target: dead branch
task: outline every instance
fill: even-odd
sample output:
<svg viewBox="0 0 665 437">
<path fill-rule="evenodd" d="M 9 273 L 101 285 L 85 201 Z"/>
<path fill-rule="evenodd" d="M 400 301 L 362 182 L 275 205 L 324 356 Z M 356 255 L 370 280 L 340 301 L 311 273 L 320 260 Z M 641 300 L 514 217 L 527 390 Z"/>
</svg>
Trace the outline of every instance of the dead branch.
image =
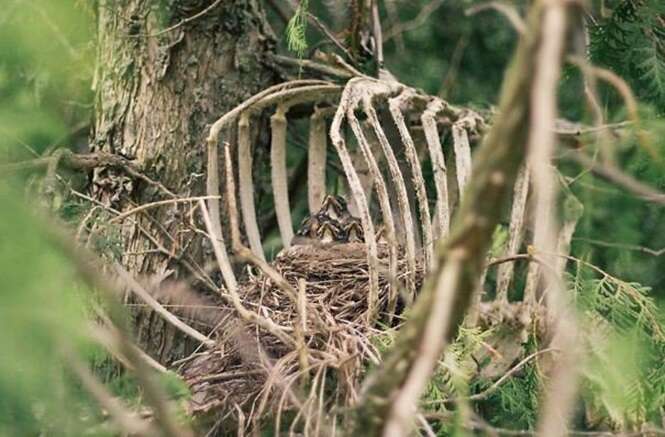
<svg viewBox="0 0 665 437">
<path fill-rule="evenodd" d="M 465 128 L 458 123 L 454 123 L 452 127 L 453 143 L 455 155 L 456 174 L 458 185 L 458 191 L 460 200 L 462 200 L 464 195 L 464 191 L 471 176 L 472 165 L 471 160 L 471 151 L 467 132 Z"/>
<path fill-rule="evenodd" d="M 134 293 L 166 321 L 180 331 L 209 347 L 214 347 L 216 343 L 208 337 L 202 334 L 183 322 L 165 308 L 155 299 L 118 263 L 114 263 L 114 268 L 117 274 Z"/>
<path fill-rule="evenodd" d="M 529 140 L 529 165 L 532 171 L 535 216 L 534 245 L 538 250 L 553 252 L 557 247 L 555 208 L 557 195 L 555 174 L 551 166 L 556 137 L 554 132 L 557 116 L 557 85 L 560 74 L 566 34 L 572 27 L 568 19 L 582 13 L 581 6 L 561 0 L 544 2 L 542 14 L 542 37 L 534 61 L 536 66 L 532 94 L 531 122 Z M 550 345 L 562 351 L 555 363 L 540 406 L 538 429 L 543 436 L 567 436 L 567 425 L 574 406 L 578 375 L 576 364 L 579 354 L 576 333 L 576 322 L 574 312 L 568 305 L 568 297 L 561 278 L 556 270 L 556 259 L 550 256 L 544 256 L 544 263 L 553 268 L 555 272 L 545 272 L 544 281 L 548 289 L 547 298 L 547 309 L 553 324 L 553 339 Z"/>
<path fill-rule="evenodd" d="M 400 22 L 385 31 L 383 41 L 386 42 L 406 32 L 413 30 L 423 25 L 431 16 L 431 15 L 445 3 L 443 0 L 434 0 L 427 3 L 419 12 L 415 18 L 406 22 Z"/>
<path fill-rule="evenodd" d="M 416 403 L 444 347 L 455 335 L 471 302 L 495 225 L 500 218 L 500 211 L 512 192 L 512 187 L 525 154 L 529 129 L 528 115 L 532 107 L 530 92 L 535 80 L 532 73 L 541 36 L 540 21 L 545 2 L 535 2 L 529 17 L 528 34 L 521 38 L 511 68 L 507 74 L 501 94 L 499 115 L 478 152 L 474 173 L 448 239 L 440 244 L 431 273 L 410 313 L 410 317 L 398 334 L 395 345 L 386 357 L 380 368 L 366 379 L 363 391 L 363 402 L 359 403 L 356 428 L 366 435 L 406 435 L 410 430 Z"/>
<path fill-rule="evenodd" d="M 569 156 L 575 161 L 584 167 L 588 169 L 594 174 L 609 182 L 617 185 L 632 193 L 638 197 L 650 202 L 660 205 L 665 205 L 665 193 L 659 191 L 637 180 L 611 164 L 607 163 L 599 163 L 592 159 L 582 152 L 571 152 Z"/>
<path fill-rule="evenodd" d="M 526 25 L 516 8 L 508 4 L 497 1 L 491 1 L 486 3 L 482 3 L 471 7 L 465 10 L 465 15 L 470 16 L 479 13 L 479 12 L 493 9 L 506 17 L 510 23 L 519 34 L 522 35 L 526 32 Z"/>
<path fill-rule="evenodd" d="M 283 327 L 278 325 L 273 321 L 245 308 L 239 295 L 236 288 L 227 288 L 226 292 L 222 296 L 227 297 L 240 317 L 247 322 L 254 324 L 264 329 L 288 345 L 294 345 L 294 341 L 286 332 L 288 331 Z M 210 234 L 214 235 L 213 227 L 210 216 L 204 202 L 201 200 L 199 205 L 202 213 L 205 224 Z M 213 237 L 210 240 L 213 246 L 213 250 L 217 259 L 220 269 L 222 269 L 221 253 L 224 251 L 218 239 Z"/>
<path fill-rule="evenodd" d="M 577 237 L 573 239 L 604 247 L 619 248 L 617 249 L 636 251 L 640 252 L 657 257 L 665 255 L 665 248 L 657 250 L 642 246 L 629 244 L 617 243 L 585 238 Z"/>
</svg>

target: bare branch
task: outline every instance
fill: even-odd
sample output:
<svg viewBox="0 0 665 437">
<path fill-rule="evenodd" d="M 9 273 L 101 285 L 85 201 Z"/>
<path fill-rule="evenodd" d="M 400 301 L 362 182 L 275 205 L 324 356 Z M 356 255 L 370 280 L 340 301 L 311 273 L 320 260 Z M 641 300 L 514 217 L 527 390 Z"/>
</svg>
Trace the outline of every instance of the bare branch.
<svg viewBox="0 0 665 437">
<path fill-rule="evenodd" d="M 532 92 L 531 127 L 529 138 L 529 164 L 534 187 L 535 215 L 534 245 L 538 251 L 555 252 L 557 247 L 555 210 L 556 200 L 556 178 L 551 164 L 556 138 L 554 131 L 557 115 L 557 87 L 564 50 L 564 41 L 568 25 L 568 15 L 573 16 L 572 11 L 580 13 L 577 6 L 563 0 L 544 2 L 542 16 L 542 37 L 535 60 L 534 85 Z M 551 346 L 563 351 L 555 362 L 541 405 L 538 426 L 539 434 L 546 436 L 567 436 L 567 426 L 574 404 L 578 378 L 576 362 L 579 354 L 576 336 L 576 323 L 574 312 L 568 308 L 568 295 L 556 268 L 556 259 L 551 256 L 544 256 L 544 263 L 554 268 L 554 272 L 547 271 L 543 279 L 548 289 L 547 306 L 554 335 Z"/>
<path fill-rule="evenodd" d="M 458 123 L 454 123 L 452 127 L 453 143 L 455 154 L 456 173 L 458 185 L 459 198 L 463 200 L 464 190 L 471 176 L 472 165 L 471 160 L 471 151 L 467 132 L 465 128 Z"/>
<path fill-rule="evenodd" d="M 222 296 L 229 298 L 236 311 L 243 320 L 257 325 L 281 340 L 284 344 L 293 346 L 295 342 L 286 332 L 285 328 L 278 325 L 273 321 L 245 308 L 235 287 L 229 287 Z M 210 216 L 204 202 L 199 200 L 199 204 L 203 217 L 204 221 L 209 233 L 213 232 Z M 222 269 L 221 254 L 223 250 L 219 241 L 213 238 L 211 241 L 216 258 Z"/>
<path fill-rule="evenodd" d="M 106 388 L 93 374 L 74 352 L 70 350 L 67 354 L 69 365 L 77 375 L 83 386 L 92 396 L 103 409 L 106 410 L 119 429 L 130 435 L 147 436 L 153 436 L 159 433 L 150 423 L 139 418 L 138 415 L 126 408 L 120 400 L 112 395 Z"/>
<path fill-rule="evenodd" d="M 476 14 L 480 12 L 493 9 L 505 16 L 517 32 L 522 36 L 526 31 L 526 25 L 516 8 L 506 3 L 495 1 L 478 4 L 466 9 L 465 13 L 467 16 Z"/>
<path fill-rule="evenodd" d="M 165 308 L 155 299 L 118 263 L 114 263 L 114 269 L 118 275 L 133 292 L 147 304 L 166 321 L 180 331 L 209 347 L 214 347 L 216 343 L 208 337 L 202 334 L 183 322 Z"/>
<path fill-rule="evenodd" d="M 659 191 L 635 179 L 609 163 L 602 164 L 595 161 L 582 152 L 571 152 L 572 159 L 588 169 L 594 174 L 602 178 L 623 188 L 637 196 L 647 201 L 655 203 L 659 205 L 665 205 L 665 193 Z"/>
<path fill-rule="evenodd" d="M 416 29 L 424 24 L 432 15 L 439 8 L 445 3 L 445 0 L 434 0 L 427 3 L 419 12 L 415 18 L 409 21 L 397 23 L 391 28 L 385 31 L 383 41 L 386 42 L 404 33 Z"/>
</svg>

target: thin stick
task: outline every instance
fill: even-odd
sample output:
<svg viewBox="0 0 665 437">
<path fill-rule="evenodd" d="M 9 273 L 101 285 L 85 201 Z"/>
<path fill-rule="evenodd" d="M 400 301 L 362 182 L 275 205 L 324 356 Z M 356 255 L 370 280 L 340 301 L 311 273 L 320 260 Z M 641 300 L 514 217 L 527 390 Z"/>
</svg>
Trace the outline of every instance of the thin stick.
<svg viewBox="0 0 665 437">
<path fill-rule="evenodd" d="M 213 347 L 217 344 L 208 337 L 202 334 L 193 328 L 183 322 L 165 308 L 144 289 L 121 265 L 116 262 L 113 267 L 118 275 L 132 291 L 166 321 L 177 329 L 209 347 Z"/>
<path fill-rule="evenodd" d="M 433 13 L 446 2 L 443 0 L 434 0 L 429 2 L 422 8 L 414 19 L 403 23 L 398 23 L 384 33 L 383 41 L 386 42 L 405 32 L 408 32 L 421 26 L 431 17 Z"/>
<path fill-rule="evenodd" d="M 227 293 L 223 295 L 229 297 L 236 311 L 243 320 L 255 324 L 269 332 L 279 339 L 285 344 L 294 346 L 295 342 L 290 336 L 286 334 L 286 330 L 283 326 L 278 325 L 269 318 L 265 318 L 256 313 L 245 308 L 235 287 L 231 288 L 227 288 Z M 207 230 L 212 234 L 212 225 L 210 216 L 204 202 L 201 200 L 199 204 Z M 213 238 L 211 241 L 216 258 L 221 269 L 221 254 L 223 250 L 219 241 Z"/>
<path fill-rule="evenodd" d="M 470 16 L 479 13 L 479 12 L 493 9 L 505 16 L 517 32 L 522 36 L 526 31 L 526 24 L 515 7 L 498 1 L 491 1 L 486 3 L 482 3 L 471 7 L 465 10 L 465 15 Z"/>
<path fill-rule="evenodd" d="M 149 436 L 157 435 L 158 431 L 147 421 L 142 420 L 134 413 L 124 406 L 122 402 L 111 394 L 102 383 L 98 380 L 77 355 L 75 352 L 67 353 L 69 366 L 76 374 L 84 387 L 92 396 L 103 409 L 107 411 L 109 415 L 118 428 L 128 435 Z"/>
<path fill-rule="evenodd" d="M 300 278 L 299 283 L 297 305 L 297 317 L 295 323 L 295 331 L 297 339 L 300 368 L 302 375 L 302 383 L 304 388 L 307 384 L 309 379 L 309 373 L 307 370 L 309 367 L 309 362 L 307 346 L 305 340 L 305 334 L 307 327 L 306 323 L 307 319 L 306 306 L 307 308 L 306 287 L 306 282 L 304 278 Z"/>
<path fill-rule="evenodd" d="M 594 174 L 629 191 L 640 198 L 650 202 L 665 206 L 665 193 L 651 187 L 641 182 L 629 175 L 623 172 L 609 163 L 601 164 L 595 161 L 582 152 L 575 152 L 571 155 L 573 160 L 577 161 L 581 165 L 589 169 Z"/>
<path fill-rule="evenodd" d="M 110 219 L 108 223 L 110 224 L 118 222 L 130 216 L 146 210 L 161 206 L 180 203 L 195 202 L 200 200 L 215 199 L 220 199 L 220 195 L 208 195 L 206 196 L 197 196 L 191 197 L 170 199 L 142 204 L 139 206 L 123 212 L 116 216 Z"/>
<path fill-rule="evenodd" d="M 130 35 L 132 37 L 142 37 L 140 36 L 149 37 L 157 37 L 177 29 L 182 26 L 195 20 L 205 15 L 211 11 L 219 5 L 223 0 L 217 0 L 198 13 L 194 15 L 184 19 L 180 21 L 176 24 L 155 33 L 150 34 Z"/>
</svg>

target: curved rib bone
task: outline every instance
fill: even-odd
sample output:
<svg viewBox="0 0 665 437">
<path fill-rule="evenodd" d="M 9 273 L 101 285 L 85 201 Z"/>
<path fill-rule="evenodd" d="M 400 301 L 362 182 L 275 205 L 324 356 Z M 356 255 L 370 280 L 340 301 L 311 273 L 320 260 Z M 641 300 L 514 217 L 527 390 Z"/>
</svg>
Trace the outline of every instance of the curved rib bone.
<svg viewBox="0 0 665 437">
<path fill-rule="evenodd" d="M 207 170 L 207 179 L 206 184 L 207 194 L 211 197 L 208 201 L 208 207 L 211 218 L 211 237 L 219 242 L 222 249 L 218 255 L 219 264 L 223 279 L 227 289 L 235 289 L 237 284 L 236 278 L 230 263 L 223 238 L 220 215 L 219 200 L 220 193 L 219 188 L 220 184 L 219 179 L 219 155 L 216 141 L 208 143 Z"/>
<path fill-rule="evenodd" d="M 283 246 L 289 249 L 293 234 L 292 219 L 289 205 L 288 184 L 286 161 L 287 124 L 285 114 L 286 108 L 280 105 L 271 119 L 271 176 L 274 200 L 274 206 Z"/>
<path fill-rule="evenodd" d="M 414 142 L 406 124 L 401 109 L 402 104 L 413 96 L 413 91 L 405 91 L 395 98 L 389 99 L 389 108 L 394 122 L 398 129 L 402 141 L 405 147 L 405 154 L 410 166 L 418 204 L 420 216 L 420 222 L 422 230 L 426 270 L 429 270 L 433 257 L 433 244 L 431 222 L 426 190 L 424 181 Z"/>
<path fill-rule="evenodd" d="M 397 245 L 395 239 L 395 227 L 387 190 L 385 182 L 378 165 L 365 136 L 358 120 L 355 115 L 353 106 L 347 109 L 347 117 L 352 130 L 357 139 L 359 145 L 367 163 L 376 188 L 377 195 L 382 213 L 383 223 L 386 230 L 389 247 L 389 282 L 391 285 L 389 295 L 388 309 L 391 315 L 393 313 L 397 299 L 397 291 L 395 286 L 397 275 Z"/>
<path fill-rule="evenodd" d="M 458 122 L 453 124 L 452 129 L 455 158 L 456 172 L 458 184 L 459 199 L 462 200 L 464 192 L 464 190 L 471 175 L 471 169 L 472 165 L 471 160 L 471 155 L 469 141 L 467 132 L 461 123 Z"/>
<path fill-rule="evenodd" d="M 450 209 L 448 196 L 447 177 L 447 172 L 442 148 L 436 122 L 436 114 L 443 110 L 444 106 L 440 100 L 436 99 L 429 103 L 421 118 L 432 165 L 437 196 L 435 215 L 436 230 L 435 234 L 440 238 L 448 236 L 450 222 Z"/>
<path fill-rule="evenodd" d="M 323 110 L 316 108 L 310 119 L 309 143 L 308 148 L 308 202 L 310 213 L 316 213 L 320 207 L 326 192 L 326 144 L 327 140 L 326 123 Z"/>
<path fill-rule="evenodd" d="M 246 112 L 240 115 L 238 126 L 238 172 L 239 182 L 240 204 L 246 232 L 250 247 L 253 253 L 262 260 L 265 260 L 256 215 L 254 200 L 254 188 L 252 174 L 252 158 L 251 143 L 249 125 L 249 116 Z"/>
<path fill-rule="evenodd" d="M 369 290 L 367 316 L 370 323 L 374 322 L 378 314 L 378 296 L 377 247 L 374 228 L 370 215 L 366 197 L 351 159 L 344 139 L 341 133 L 341 126 L 347 109 L 355 107 L 358 91 L 354 85 L 363 79 L 352 79 L 347 84 L 342 96 L 331 126 L 330 135 L 332 142 L 335 147 L 348 180 L 351 191 L 359 211 L 367 247 L 368 258 Z"/>
<path fill-rule="evenodd" d="M 396 189 L 398 209 L 402 218 L 404 225 L 407 230 L 412 230 L 406 232 L 406 242 L 405 247 L 408 270 L 407 283 L 407 289 L 411 299 L 415 298 L 416 257 L 415 240 L 413 230 L 414 226 L 405 183 L 398 162 L 386 135 L 380 124 L 376 111 L 372 105 L 372 100 L 370 96 L 366 96 L 363 100 L 363 106 L 369 122 L 372 127 L 386 158 L 391 176 Z"/>
<path fill-rule="evenodd" d="M 526 203 L 529 188 L 530 173 L 525 163 L 520 169 L 516 180 L 513 195 L 513 203 L 511 211 L 511 218 L 509 228 L 509 241 L 505 252 L 502 256 L 507 257 L 516 255 L 523 240 Z M 508 290 L 513 278 L 514 272 L 514 263 L 510 262 L 499 265 L 497 276 L 497 300 L 507 302 L 508 298 Z"/>
</svg>

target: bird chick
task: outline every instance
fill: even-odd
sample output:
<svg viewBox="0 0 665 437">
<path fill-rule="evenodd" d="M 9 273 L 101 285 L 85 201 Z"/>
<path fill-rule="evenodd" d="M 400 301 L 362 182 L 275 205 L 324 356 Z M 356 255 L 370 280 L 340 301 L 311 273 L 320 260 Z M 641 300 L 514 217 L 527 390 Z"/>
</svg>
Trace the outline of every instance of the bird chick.
<svg viewBox="0 0 665 437">
<path fill-rule="evenodd" d="M 316 245 L 340 241 L 340 237 L 343 231 L 341 226 L 337 221 L 321 211 L 305 218 L 301 224 L 292 241 L 292 245 Z"/>
<path fill-rule="evenodd" d="M 364 242 L 364 233 L 360 219 L 350 216 L 343 225 L 344 233 L 344 241 L 349 243 Z"/>
<path fill-rule="evenodd" d="M 388 242 L 386 233 L 386 229 L 384 225 L 380 225 L 377 229 L 375 236 L 377 244 L 387 244 Z"/>
<path fill-rule="evenodd" d="M 337 222 L 332 219 L 323 222 L 319 228 L 318 233 L 318 239 L 321 243 L 326 244 L 340 241 L 342 233 L 342 229 Z"/>
<path fill-rule="evenodd" d="M 325 214 L 329 217 L 335 220 L 341 221 L 347 218 L 350 214 L 348 210 L 348 205 L 346 201 L 342 196 L 330 195 L 326 195 L 322 203 L 322 206 L 319 212 Z"/>
</svg>

